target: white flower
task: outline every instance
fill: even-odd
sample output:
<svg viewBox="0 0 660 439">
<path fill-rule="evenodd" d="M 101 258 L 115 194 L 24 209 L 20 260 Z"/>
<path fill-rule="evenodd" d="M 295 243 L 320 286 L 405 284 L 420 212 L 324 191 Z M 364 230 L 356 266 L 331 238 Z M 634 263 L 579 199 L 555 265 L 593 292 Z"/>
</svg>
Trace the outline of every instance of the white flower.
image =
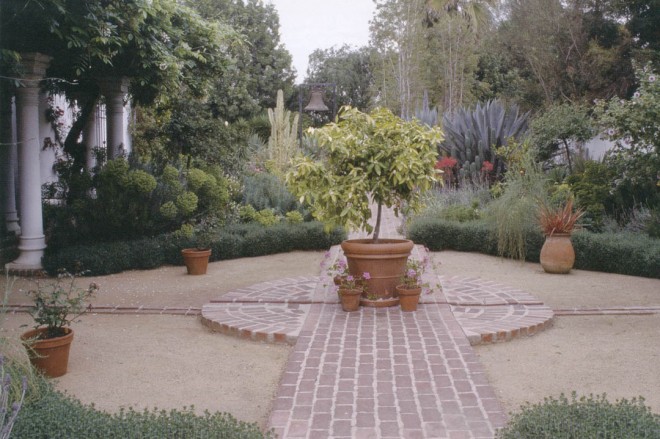
<svg viewBox="0 0 660 439">
<path fill-rule="evenodd" d="M 635 92 L 633 95 L 633 98 L 637 99 L 638 98 L 641 96 L 639 92 Z"/>
<path fill-rule="evenodd" d="M 654 75 L 650 75 L 648 79 L 650 83 L 651 82 L 655 82 L 656 80 L 656 76 Z"/>
<path fill-rule="evenodd" d="M 610 136 L 614 136 L 616 133 L 617 132 L 613 129 L 611 128 L 607 130 L 607 134 Z"/>
</svg>

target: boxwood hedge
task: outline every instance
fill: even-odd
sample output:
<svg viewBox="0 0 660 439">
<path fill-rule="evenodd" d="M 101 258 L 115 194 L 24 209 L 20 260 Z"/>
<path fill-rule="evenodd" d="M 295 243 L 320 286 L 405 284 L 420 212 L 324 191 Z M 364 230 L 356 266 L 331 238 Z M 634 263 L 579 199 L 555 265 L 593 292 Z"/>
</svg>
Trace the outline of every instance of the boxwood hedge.
<svg viewBox="0 0 660 439">
<path fill-rule="evenodd" d="M 576 255 L 575 268 L 581 269 L 655 278 L 660 278 L 660 239 L 628 233 L 594 233 L 586 231 L 578 231 L 571 236 Z M 413 220 L 408 228 L 408 237 L 417 243 L 426 245 L 432 251 L 453 250 L 497 255 L 497 240 L 494 226 L 484 221 L 459 222 L 429 217 L 420 217 Z M 540 231 L 531 230 L 526 233 L 526 261 L 538 262 L 544 238 Z"/>
<path fill-rule="evenodd" d="M 133 269 L 149 269 L 164 265 L 183 265 L 183 260 L 179 250 L 195 246 L 192 240 L 170 234 L 132 241 L 100 243 L 72 246 L 60 249 L 47 249 L 43 261 L 44 269 L 52 276 L 62 269 L 75 273 L 83 273 L 87 275 L 105 275 Z M 266 255 L 297 250 L 325 250 L 345 239 L 345 232 L 338 228 L 327 234 L 320 222 L 309 222 L 300 224 L 280 223 L 267 227 L 257 224 L 240 224 L 227 227 L 221 231 L 211 245 L 212 250 L 211 261 Z"/>
</svg>

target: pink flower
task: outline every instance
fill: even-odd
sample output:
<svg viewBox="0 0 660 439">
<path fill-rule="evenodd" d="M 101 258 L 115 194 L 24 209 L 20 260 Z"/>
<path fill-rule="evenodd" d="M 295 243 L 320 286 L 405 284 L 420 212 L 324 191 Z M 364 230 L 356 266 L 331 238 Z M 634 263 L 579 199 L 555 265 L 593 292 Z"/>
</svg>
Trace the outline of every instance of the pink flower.
<svg viewBox="0 0 660 439">
<path fill-rule="evenodd" d="M 348 275 L 346 279 L 349 283 L 350 282 L 354 281 L 354 277 L 352 275 Z"/>
<path fill-rule="evenodd" d="M 490 162 L 488 161 L 484 161 L 482 167 L 481 171 L 486 173 L 491 172 L 493 171 L 494 167 L 494 165 Z"/>
<path fill-rule="evenodd" d="M 368 272 L 364 272 L 362 276 L 365 280 L 370 280 L 371 278 L 370 273 Z"/>
<path fill-rule="evenodd" d="M 415 278 L 416 276 L 416 271 L 413 269 L 409 269 L 407 272 L 407 277 L 411 278 Z"/>
</svg>

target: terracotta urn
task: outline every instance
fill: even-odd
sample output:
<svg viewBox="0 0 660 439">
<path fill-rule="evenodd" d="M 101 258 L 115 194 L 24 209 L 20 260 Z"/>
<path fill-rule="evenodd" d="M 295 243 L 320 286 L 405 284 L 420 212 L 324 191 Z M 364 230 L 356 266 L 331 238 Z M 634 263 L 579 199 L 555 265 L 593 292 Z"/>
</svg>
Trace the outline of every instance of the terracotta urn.
<svg viewBox="0 0 660 439">
<path fill-rule="evenodd" d="M 543 246 L 540 253 L 540 262 L 545 272 L 555 274 L 564 274 L 569 273 L 573 266 L 575 261 L 575 254 L 570 237 L 569 233 L 556 233 L 551 235 L 547 235 Z"/>
<path fill-rule="evenodd" d="M 371 239 L 354 239 L 342 242 L 341 246 L 348 263 L 349 272 L 355 276 L 359 276 L 368 271 L 370 279 L 366 280 L 367 294 L 376 300 L 368 300 L 381 306 L 398 306 L 398 297 L 396 288 L 405 272 L 407 260 L 414 245 L 413 241 L 401 239 L 379 239 L 376 243 Z"/>
</svg>

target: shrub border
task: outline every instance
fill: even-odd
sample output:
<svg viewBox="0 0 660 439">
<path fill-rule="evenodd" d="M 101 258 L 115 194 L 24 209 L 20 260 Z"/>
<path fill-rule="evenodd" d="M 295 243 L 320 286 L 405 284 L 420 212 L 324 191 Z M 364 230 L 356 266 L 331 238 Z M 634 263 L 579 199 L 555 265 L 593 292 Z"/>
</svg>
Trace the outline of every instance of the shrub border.
<svg viewBox="0 0 660 439">
<path fill-rule="evenodd" d="M 599 234 L 586 231 L 578 231 L 571 236 L 576 255 L 575 269 L 579 269 L 653 278 L 660 278 L 660 239 L 649 238 L 644 240 L 630 239 L 630 235 L 606 233 Z M 426 245 L 431 251 L 450 250 L 498 255 L 496 231 L 494 225 L 484 221 L 457 222 L 435 218 L 420 217 L 413 219 L 408 228 L 408 238 L 419 244 Z M 539 230 L 529 230 L 526 234 L 526 261 L 538 263 L 541 248 L 544 242 L 544 235 Z"/>
</svg>

